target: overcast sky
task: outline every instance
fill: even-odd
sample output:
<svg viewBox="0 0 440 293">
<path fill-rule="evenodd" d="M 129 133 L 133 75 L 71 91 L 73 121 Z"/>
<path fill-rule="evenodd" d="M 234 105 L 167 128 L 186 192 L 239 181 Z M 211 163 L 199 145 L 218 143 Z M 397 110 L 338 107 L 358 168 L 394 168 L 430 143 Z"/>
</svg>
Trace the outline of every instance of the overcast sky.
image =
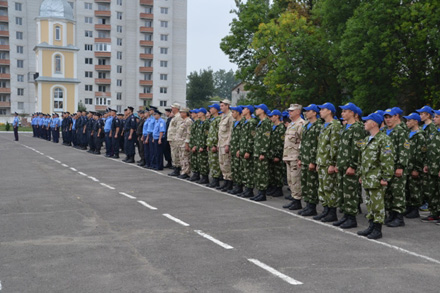
<svg viewBox="0 0 440 293">
<path fill-rule="evenodd" d="M 227 70 L 231 69 L 236 70 L 237 67 L 234 64 L 230 63 L 228 58 L 219 47 L 221 39 L 229 33 L 229 25 L 234 15 L 229 13 L 231 9 L 235 8 L 234 0 L 188 0 L 188 18 L 187 73 L 211 67 L 215 71 L 219 69 L 223 69 Z"/>
</svg>

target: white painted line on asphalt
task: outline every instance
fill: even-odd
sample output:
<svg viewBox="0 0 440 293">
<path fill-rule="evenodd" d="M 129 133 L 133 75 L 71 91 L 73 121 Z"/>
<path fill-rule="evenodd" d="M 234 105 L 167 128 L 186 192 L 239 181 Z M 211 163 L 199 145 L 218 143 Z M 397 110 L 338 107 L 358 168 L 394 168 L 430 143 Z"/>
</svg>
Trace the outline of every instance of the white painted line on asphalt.
<svg viewBox="0 0 440 293">
<path fill-rule="evenodd" d="M 0 292 L 2 289 L 2 284 L 0 280 Z"/>
<path fill-rule="evenodd" d="M 75 172 L 77 172 L 77 169 L 76 169 L 72 167 L 70 169 Z"/>
<path fill-rule="evenodd" d="M 41 152 L 39 154 L 43 155 L 45 154 Z"/>
<path fill-rule="evenodd" d="M 60 164 L 62 163 L 58 160 L 55 160 L 55 162 Z"/>
<path fill-rule="evenodd" d="M 303 283 L 292 278 L 284 274 L 265 264 L 256 259 L 248 259 L 248 261 L 269 272 L 277 277 L 281 278 L 283 280 L 292 285 L 302 285 Z"/>
<path fill-rule="evenodd" d="M 179 224 L 187 227 L 190 226 L 190 225 L 184 222 L 179 219 L 172 216 L 168 214 L 163 214 L 163 216 L 164 216 L 175 222 Z"/>
<path fill-rule="evenodd" d="M 144 206 L 152 210 L 157 210 L 157 208 L 150 205 L 143 201 L 139 201 L 137 202 Z"/>
<path fill-rule="evenodd" d="M 77 173 L 83 176 L 87 176 L 88 175 L 82 172 L 79 172 Z"/>
<path fill-rule="evenodd" d="M 100 183 L 101 185 L 112 190 L 115 190 L 115 188 L 111 186 L 104 183 Z"/>
<path fill-rule="evenodd" d="M 54 158 L 49 156 L 47 156 L 50 160 L 54 160 Z"/>
<path fill-rule="evenodd" d="M 99 180 L 94 177 L 90 176 L 88 176 L 88 178 L 96 182 L 99 182 Z"/>
<path fill-rule="evenodd" d="M 130 199 L 136 199 L 136 197 L 135 197 L 123 192 L 120 192 L 118 193 Z"/>
<path fill-rule="evenodd" d="M 205 233 L 200 230 L 194 230 L 194 232 L 195 232 L 201 236 L 207 239 L 224 248 L 225 249 L 233 249 L 233 247 L 211 236 Z"/>
<path fill-rule="evenodd" d="M 68 165 L 64 164 L 61 165 L 64 167 L 70 167 Z"/>
</svg>

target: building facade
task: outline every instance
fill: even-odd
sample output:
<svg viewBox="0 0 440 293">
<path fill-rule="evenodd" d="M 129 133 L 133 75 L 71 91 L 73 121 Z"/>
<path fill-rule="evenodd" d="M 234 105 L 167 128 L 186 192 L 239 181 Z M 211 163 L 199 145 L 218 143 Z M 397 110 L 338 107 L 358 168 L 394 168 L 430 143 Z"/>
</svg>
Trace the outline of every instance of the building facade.
<svg viewBox="0 0 440 293">
<path fill-rule="evenodd" d="M 104 111 L 108 106 L 121 111 L 128 106 L 132 106 L 138 109 L 148 105 L 166 107 L 175 102 L 184 104 L 186 95 L 187 0 L 10 0 L 0 2 L 0 117 L 8 116 L 14 112 L 25 114 L 42 111 L 42 112 L 75 111 L 81 102 L 89 110 Z"/>
</svg>

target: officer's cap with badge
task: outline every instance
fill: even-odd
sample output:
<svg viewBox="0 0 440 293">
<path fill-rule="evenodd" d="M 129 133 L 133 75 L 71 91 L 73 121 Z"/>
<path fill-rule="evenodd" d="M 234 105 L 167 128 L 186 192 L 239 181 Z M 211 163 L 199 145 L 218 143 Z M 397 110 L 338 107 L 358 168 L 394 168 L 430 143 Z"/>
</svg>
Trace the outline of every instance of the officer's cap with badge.
<svg viewBox="0 0 440 293">
<path fill-rule="evenodd" d="M 336 113 L 336 109 L 334 105 L 331 103 L 327 102 L 322 105 L 318 105 L 319 109 L 327 109 L 331 111 L 332 113 Z"/>
<path fill-rule="evenodd" d="M 379 115 L 381 114 L 375 113 L 373 113 L 365 117 L 362 117 L 362 120 L 365 121 L 371 120 L 378 124 L 379 127 L 382 124 L 383 120 L 383 116 Z"/>
<path fill-rule="evenodd" d="M 205 108 L 202 108 L 198 109 L 199 113 L 207 114 L 207 110 Z"/>
<path fill-rule="evenodd" d="M 390 115 L 388 116 L 393 116 L 397 115 L 396 110 L 395 112 L 394 108 L 388 108 L 390 109 L 385 109 L 387 110 L 383 111 L 383 116 Z"/>
<path fill-rule="evenodd" d="M 262 104 L 255 106 L 256 109 L 260 109 L 262 110 L 267 114 L 270 112 L 268 107 L 264 104 Z"/>
<path fill-rule="evenodd" d="M 236 107 L 231 107 L 230 109 L 233 111 L 240 112 L 238 113 L 242 114 L 242 109 L 243 111 L 242 107 L 238 106 Z"/>
<path fill-rule="evenodd" d="M 220 105 L 218 104 L 211 104 L 213 105 L 209 105 L 208 108 L 214 108 L 218 110 L 216 111 L 220 111 Z"/>
<path fill-rule="evenodd" d="M 424 105 L 421 109 L 417 109 L 416 112 L 419 113 L 427 113 L 431 115 L 432 117 L 434 113 L 434 111 L 431 107 L 426 105 L 425 107 Z"/>
<path fill-rule="evenodd" d="M 163 114 L 163 113 L 156 109 L 154 115 L 159 115 L 159 116 Z"/>
<path fill-rule="evenodd" d="M 311 110 L 317 113 L 319 113 L 319 107 L 315 104 L 311 104 L 306 107 L 304 107 L 305 112 L 306 111 L 310 111 Z"/>
<path fill-rule="evenodd" d="M 391 109 L 395 110 L 394 111 L 396 115 L 402 115 L 403 114 L 403 110 L 402 109 L 398 107 L 395 107 Z"/>
<path fill-rule="evenodd" d="M 243 110 L 245 108 L 249 110 L 251 114 L 253 114 L 255 110 L 253 106 L 251 105 L 245 105 L 244 107 L 243 105 Z"/>
<path fill-rule="evenodd" d="M 405 119 L 410 120 L 416 120 L 420 123 L 421 122 L 421 118 L 419 114 L 415 113 L 411 113 L 410 115 L 406 116 L 404 116 Z"/>
<path fill-rule="evenodd" d="M 350 102 L 351 103 L 348 103 L 342 106 L 339 106 L 340 109 L 345 110 L 349 110 L 356 114 L 357 112 L 357 108 L 358 108 L 355 104 Z"/>
</svg>

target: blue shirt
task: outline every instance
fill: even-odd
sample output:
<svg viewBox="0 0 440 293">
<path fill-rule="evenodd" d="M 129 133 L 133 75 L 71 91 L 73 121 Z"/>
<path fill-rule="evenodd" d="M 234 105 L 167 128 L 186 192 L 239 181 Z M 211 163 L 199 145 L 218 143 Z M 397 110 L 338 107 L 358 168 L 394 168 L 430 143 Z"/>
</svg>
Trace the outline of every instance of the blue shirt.
<svg viewBox="0 0 440 293">
<path fill-rule="evenodd" d="M 143 131 L 142 133 L 144 137 L 145 135 L 145 138 L 148 134 L 148 130 L 147 132 L 148 127 L 148 123 L 147 122 L 149 118 L 144 122 L 143 127 Z"/>
<path fill-rule="evenodd" d="M 32 120 L 31 124 L 33 125 L 37 125 L 37 117 L 33 117 L 35 118 L 32 118 Z"/>
<path fill-rule="evenodd" d="M 409 136 L 409 138 L 412 138 L 414 135 L 415 134 L 419 131 L 410 131 Z"/>
<path fill-rule="evenodd" d="M 386 133 L 388 137 L 394 129 L 388 129 L 387 128 Z"/>
<path fill-rule="evenodd" d="M 155 120 L 153 132 L 153 139 L 159 139 L 161 131 L 162 133 L 163 131 L 163 135 L 165 135 L 166 129 L 166 123 L 162 118 L 158 118 L 160 119 Z"/>
<path fill-rule="evenodd" d="M 76 130 L 76 119 L 73 119 L 73 121 L 72 130 Z"/>
<path fill-rule="evenodd" d="M 47 127 L 48 125 L 48 121 L 49 123 L 48 118 L 43 118 L 43 126 Z"/>
<path fill-rule="evenodd" d="M 350 128 L 352 124 L 346 124 L 346 129 L 349 129 Z"/>
<path fill-rule="evenodd" d="M 19 125 L 19 119 L 17 115 L 16 117 L 14 117 L 13 123 L 13 127 L 18 127 Z"/>
<path fill-rule="evenodd" d="M 104 131 L 105 132 L 110 132 L 111 130 L 111 129 L 113 118 L 114 117 L 110 116 L 105 120 Z"/>
<path fill-rule="evenodd" d="M 147 123 L 147 133 L 149 134 L 153 133 L 154 127 L 154 123 L 155 125 L 156 119 L 152 116 L 148 118 L 145 122 L 146 125 Z"/>
<path fill-rule="evenodd" d="M 313 123 L 308 123 L 307 126 L 307 130 L 309 130 L 313 125 Z"/>
<path fill-rule="evenodd" d="M 38 125 L 41 126 L 43 125 L 43 120 L 44 118 L 43 117 L 39 117 L 38 120 Z"/>
</svg>

